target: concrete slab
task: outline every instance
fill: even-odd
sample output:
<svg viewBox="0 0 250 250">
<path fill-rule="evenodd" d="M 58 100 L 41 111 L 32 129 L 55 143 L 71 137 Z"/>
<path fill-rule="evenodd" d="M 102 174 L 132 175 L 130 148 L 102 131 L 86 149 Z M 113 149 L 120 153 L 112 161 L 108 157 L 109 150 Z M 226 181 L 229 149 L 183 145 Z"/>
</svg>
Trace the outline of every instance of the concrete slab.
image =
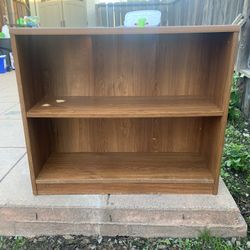
<svg viewBox="0 0 250 250">
<path fill-rule="evenodd" d="M 15 73 L 15 71 L 10 71 L 12 72 L 9 72 L 5 74 L 0 74 L 0 89 L 2 89 L 7 87 L 8 88 L 17 88 L 16 78 Z M 15 92 L 14 93 L 15 95 Z"/>
<path fill-rule="evenodd" d="M 17 104 L 19 102 L 18 95 L 16 79 L 15 75 L 15 71 L 14 71 L 4 74 L 0 74 L 0 102 L 3 103 L 15 103 Z"/>
<path fill-rule="evenodd" d="M 210 210 L 222 211 L 227 211 L 225 210 L 234 211 L 238 211 L 237 205 L 235 207 L 235 202 L 228 190 L 223 181 L 221 179 L 220 183 L 218 195 L 182 195 L 184 196 L 176 195 L 133 195 L 132 197 L 129 195 L 115 195 L 110 196 L 109 200 L 109 204 L 118 208 L 120 207 L 124 208 L 133 209 L 143 209 L 141 208 L 152 209 L 165 210 L 167 206 L 168 210 L 174 210 L 180 207 L 180 203 L 183 210 L 189 211 L 190 209 L 195 210 L 202 210 L 205 208 Z"/>
<path fill-rule="evenodd" d="M 222 181 L 220 181 L 219 196 L 207 195 L 84 195 L 34 196 L 32 194 L 26 155 L 0 184 L 0 234 L 7 235 L 23 235 L 28 237 L 38 235 L 73 234 L 95 235 L 99 234 L 111 236 L 120 235 L 151 237 L 192 237 L 196 236 L 205 228 L 210 230 L 213 235 L 225 237 L 240 236 L 246 236 L 246 225 L 233 199 Z"/>
<path fill-rule="evenodd" d="M 25 156 L 16 166 L 2 182 L 0 185 L 0 207 L 4 206 L 35 207 L 37 208 L 42 207 L 50 207 L 54 208 L 57 207 L 61 207 L 68 208 L 77 206 L 79 207 L 83 206 L 90 207 L 94 207 L 98 208 L 106 205 L 107 199 L 107 195 L 89 195 L 81 196 L 83 195 L 64 196 L 60 195 L 48 196 L 33 196 L 30 181 L 29 173 L 27 156 Z"/>
<path fill-rule="evenodd" d="M 10 96 L 6 95 L 5 97 L 5 95 L 0 97 L 2 103 L 15 102 L 18 98 L 18 96 Z"/>
<path fill-rule="evenodd" d="M 20 120 L 14 120 L 0 119 L 0 147 L 25 147 L 24 131 L 23 130 L 22 121 Z"/>
<path fill-rule="evenodd" d="M 22 118 L 21 113 L 21 109 L 19 104 L 17 103 L 15 104 L 11 107 L 10 108 L 5 110 L 4 112 L 0 113 L 0 120 L 3 119 L 17 120 L 21 120 Z M 0 106 L 1 108 L 1 104 L 0 102 Z M 4 104 L 6 103 L 1 103 Z"/>
<path fill-rule="evenodd" d="M 21 119 L 21 115 L 19 102 L 18 95 L 16 80 L 14 71 L 4 74 L 0 74 L 0 147 L 6 147 L 10 148 L 15 147 L 25 147 L 25 143 L 22 123 Z"/>
<path fill-rule="evenodd" d="M 3 179 L 15 165 L 24 155 L 26 151 L 25 148 L 0 148 L 0 183 Z"/>
<path fill-rule="evenodd" d="M 7 103 L 9 102 L 5 103 L 7 102 L 1 102 L 1 97 L 0 100 L 0 115 L 14 107 L 16 105 L 18 105 L 14 102 L 15 103 Z"/>
</svg>

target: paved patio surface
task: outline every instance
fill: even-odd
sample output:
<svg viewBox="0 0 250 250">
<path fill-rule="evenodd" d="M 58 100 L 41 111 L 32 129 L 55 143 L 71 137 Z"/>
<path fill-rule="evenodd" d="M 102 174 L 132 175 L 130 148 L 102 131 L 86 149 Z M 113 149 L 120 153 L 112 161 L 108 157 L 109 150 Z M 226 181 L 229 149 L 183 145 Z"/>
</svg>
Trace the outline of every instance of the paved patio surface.
<svg viewBox="0 0 250 250">
<path fill-rule="evenodd" d="M 29 236 L 55 234 L 79 234 L 90 235 L 99 234 L 112 236 L 119 235 L 154 237 L 194 237 L 207 227 L 213 235 L 225 237 L 246 235 L 246 224 L 241 215 L 238 208 L 222 180 L 220 182 L 219 194 L 215 196 L 211 195 L 86 195 L 36 196 L 32 195 L 21 117 L 15 76 L 15 72 L 0 75 L 0 235 L 20 235 Z"/>
</svg>

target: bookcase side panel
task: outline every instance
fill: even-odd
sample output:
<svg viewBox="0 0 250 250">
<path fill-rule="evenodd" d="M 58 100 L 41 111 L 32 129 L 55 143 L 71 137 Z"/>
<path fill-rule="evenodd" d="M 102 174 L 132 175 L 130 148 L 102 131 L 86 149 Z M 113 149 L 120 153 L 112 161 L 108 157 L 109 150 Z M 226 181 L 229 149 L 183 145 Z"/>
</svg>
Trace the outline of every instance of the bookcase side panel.
<svg viewBox="0 0 250 250">
<path fill-rule="evenodd" d="M 210 97 L 222 110 L 226 112 L 228 104 L 231 82 L 232 84 L 232 76 L 233 72 L 232 69 L 234 62 L 234 54 L 236 49 L 236 45 L 235 40 L 238 35 L 237 31 L 236 33 L 227 33 L 219 34 L 221 33 L 215 35 L 215 39 L 211 43 L 211 51 L 210 62 L 208 66 L 207 71 L 209 74 L 209 78 L 207 82 L 207 91 Z"/>
<path fill-rule="evenodd" d="M 49 154 L 49 143 L 47 135 L 48 135 L 48 130 L 47 125 L 27 119 L 26 114 L 27 110 L 37 102 L 41 97 L 44 93 L 42 87 L 35 80 L 36 69 L 34 66 L 33 56 L 31 52 L 32 42 L 32 37 L 23 36 L 19 37 L 12 35 L 12 45 L 15 61 L 16 73 L 20 100 L 23 124 L 24 128 L 27 151 L 32 185 L 33 193 L 37 195 L 35 180 L 41 169 Z"/>
<path fill-rule="evenodd" d="M 201 149 L 201 153 L 207 158 L 208 166 L 211 171 L 215 181 L 213 191 L 214 194 L 217 194 L 218 190 L 218 186 L 220 173 L 220 167 L 223 150 L 225 130 L 227 122 L 228 108 L 229 101 L 230 97 L 230 92 L 234 67 L 234 62 L 236 51 L 236 47 L 238 39 L 238 33 L 233 33 L 233 34 L 227 42 L 224 55 L 220 61 L 221 65 L 219 66 L 220 72 L 219 70 L 220 76 L 222 73 L 222 78 L 218 76 L 218 79 L 216 79 L 217 87 L 215 85 L 216 98 L 222 107 L 224 112 L 223 116 L 213 119 L 213 122 L 211 122 L 211 118 L 204 118 L 203 130 L 208 132 L 203 134 L 202 139 Z"/>
</svg>

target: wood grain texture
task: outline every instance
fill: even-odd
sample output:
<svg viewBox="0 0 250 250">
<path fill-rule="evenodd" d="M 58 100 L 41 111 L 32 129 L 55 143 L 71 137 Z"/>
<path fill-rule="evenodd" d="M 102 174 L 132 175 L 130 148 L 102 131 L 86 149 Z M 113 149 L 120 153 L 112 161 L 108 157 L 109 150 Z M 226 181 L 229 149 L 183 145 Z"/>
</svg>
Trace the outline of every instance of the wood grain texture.
<svg viewBox="0 0 250 250">
<path fill-rule="evenodd" d="M 105 35 L 137 34 L 167 34 L 190 33 L 199 33 L 222 32 L 239 32 L 239 26 L 235 25 L 218 25 L 208 26 L 204 25 L 200 26 L 169 26 L 157 27 L 133 28 L 104 28 L 100 27 L 92 28 L 41 28 L 37 29 L 23 28 L 13 28 L 9 31 L 13 34 L 18 35 Z"/>
<path fill-rule="evenodd" d="M 137 35 L 131 36 L 96 36 L 92 38 L 93 46 L 93 62 L 94 78 L 93 95 L 98 96 L 193 96 L 208 97 L 213 100 L 213 96 L 209 95 L 208 86 L 209 77 L 211 77 L 208 68 L 211 64 L 211 56 L 215 47 L 220 50 L 223 45 L 220 41 L 225 39 L 224 36 L 228 36 L 228 33 L 210 34 L 204 34 L 148 35 L 141 36 Z"/>
<path fill-rule="evenodd" d="M 207 120 L 205 118 L 203 129 L 210 131 L 208 135 L 204 133 L 201 145 L 201 150 L 202 154 L 206 157 L 209 165 L 208 165 L 212 172 L 215 182 L 213 189 L 213 194 L 217 194 L 219 181 L 221 160 L 223 151 L 225 130 L 227 122 L 228 107 L 229 103 L 231 86 L 234 67 L 234 63 L 236 55 L 236 48 L 238 41 L 238 33 L 234 33 L 227 42 L 225 47 L 226 55 L 221 62 L 222 66 L 218 70 L 220 76 L 218 76 L 218 80 L 221 80 L 219 90 L 220 95 L 217 93 L 216 95 L 224 110 L 224 115 L 220 118 L 214 119 L 214 122 L 206 122 Z M 219 78 L 223 75 L 223 79 Z"/>
<path fill-rule="evenodd" d="M 213 183 L 213 179 L 204 161 L 198 154 L 192 153 L 63 153 L 59 154 L 57 153 L 50 156 L 36 180 L 36 183 L 110 183 L 132 183 L 134 182 L 141 183 Z"/>
<path fill-rule="evenodd" d="M 35 61 L 33 79 L 35 86 L 40 86 L 39 96 L 100 96 L 175 96 L 186 97 L 193 96 L 208 99 L 216 105 L 221 105 L 217 96 L 224 89 L 221 89 L 224 75 L 220 76 L 220 71 L 215 69 L 222 67 L 226 68 L 226 65 L 220 67 L 220 62 L 225 62 L 227 42 L 232 33 L 206 33 L 204 34 L 147 35 L 107 36 L 31 36 L 29 40 L 30 46 L 30 57 Z"/>
<path fill-rule="evenodd" d="M 27 110 L 31 108 L 44 94 L 41 86 L 37 84 L 33 77 L 35 70 L 33 67 L 33 58 L 30 53 L 30 41 L 29 37 L 23 37 L 19 39 L 12 35 L 11 38 L 13 54 L 15 59 L 15 65 L 17 81 L 19 96 L 21 107 L 24 131 L 28 157 L 29 163 L 29 167 L 31 178 L 32 189 L 34 194 L 37 194 L 35 180 L 41 168 L 47 159 L 50 152 L 49 149 L 49 136 L 48 123 L 40 122 L 33 122 L 30 120 L 28 120 L 25 114 Z M 29 67 L 25 66 L 29 65 Z"/>
<path fill-rule="evenodd" d="M 19 92 L 21 103 L 33 190 L 35 194 L 123 193 L 217 193 L 220 167 L 227 113 L 233 64 L 238 32 L 238 26 L 166 27 L 139 29 L 12 29 L 12 38 Z"/>
<path fill-rule="evenodd" d="M 206 183 L 202 184 L 198 184 L 172 183 L 120 183 L 113 184 L 103 183 L 97 183 L 75 184 L 73 183 L 69 184 L 65 184 L 56 183 L 52 184 L 37 184 L 38 195 L 63 195 L 67 194 L 71 195 L 78 194 L 167 194 L 165 193 L 172 194 L 211 194 L 213 189 L 213 184 Z"/>
<path fill-rule="evenodd" d="M 155 152 L 199 152 L 201 135 L 203 133 L 202 128 L 202 118 L 157 118 L 153 119 L 149 118 L 145 119 L 127 119 L 123 118 L 121 119 L 52 119 L 53 141 L 52 151 L 65 153 L 70 152 Z"/>
<path fill-rule="evenodd" d="M 231 86 L 233 72 L 228 69 L 230 69 L 229 64 L 233 63 L 234 59 L 232 61 L 232 51 L 235 51 L 236 47 L 232 42 L 234 40 L 234 36 L 238 36 L 237 34 L 233 34 L 224 36 L 224 39 L 211 40 L 211 45 L 214 49 L 211 52 L 208 73 L 209 71 L 209 77 L 207 81 L 208 85 L 207 90 L 210 96 L 218 106 L 225 110 L 229 106 L 227 105 L 228 95 L 228 87 Z"/>
<path fill-rule="evenodd" d="M 194 96 L 189 96 L 143 97 L 80 97 L 82 96 L 75 97 L 62 96 L 58 97 L 45 97 L 27 112 L 27 117 L 44 117 L 73 118 L 120 118 L 157 117 L 185 117 L 208 116 L 220 116 L 224 114 L 212 101 L 205 98 Z"/>
<path fill-rule="evenodd" d="M 75 36 L 71 37 L 63 36 L 32 36 L 30 39 L 30 43 L 36 45 L 36 47 L 31 47 L 31 52 L 35 57 L 36 62 L 34 64 L 34 68 L 37 70 L 33 80 L 39 82 L 39 86 L 43 88 L 44 95 L 69 96 L 89 96 L 93 95 L 93 84 L 94 86 L 93 78 L 92 51 L 92 39 L 88 36 Z"/>
</svg>

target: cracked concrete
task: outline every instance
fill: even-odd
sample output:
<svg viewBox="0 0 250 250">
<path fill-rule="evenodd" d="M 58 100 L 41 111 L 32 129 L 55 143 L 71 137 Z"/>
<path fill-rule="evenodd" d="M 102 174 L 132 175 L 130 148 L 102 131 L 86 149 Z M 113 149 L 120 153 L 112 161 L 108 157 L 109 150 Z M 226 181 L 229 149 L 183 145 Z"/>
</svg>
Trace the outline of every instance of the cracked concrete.
<svg viewBox="0 0 250 250">
<path fill-rule="evenodd" d="M 119 235 L 153 237 L 194 237 L 207 227 L 213 235 L 225 237 L 246 236 L 246 225 L 233 199 L 222 180 L 220 182 L 219 194 L 215 196 L 211 195 L 71 195 L 33 196 L 31 187 L 20 110 L 15 77 L 15 72 L 0 75 L 0 195 L 0 235 L 22 235 L 27 236 L 65 234 L 79 234 L 90 235 L 99 234 L 112 236 Z"/>
</svg>

